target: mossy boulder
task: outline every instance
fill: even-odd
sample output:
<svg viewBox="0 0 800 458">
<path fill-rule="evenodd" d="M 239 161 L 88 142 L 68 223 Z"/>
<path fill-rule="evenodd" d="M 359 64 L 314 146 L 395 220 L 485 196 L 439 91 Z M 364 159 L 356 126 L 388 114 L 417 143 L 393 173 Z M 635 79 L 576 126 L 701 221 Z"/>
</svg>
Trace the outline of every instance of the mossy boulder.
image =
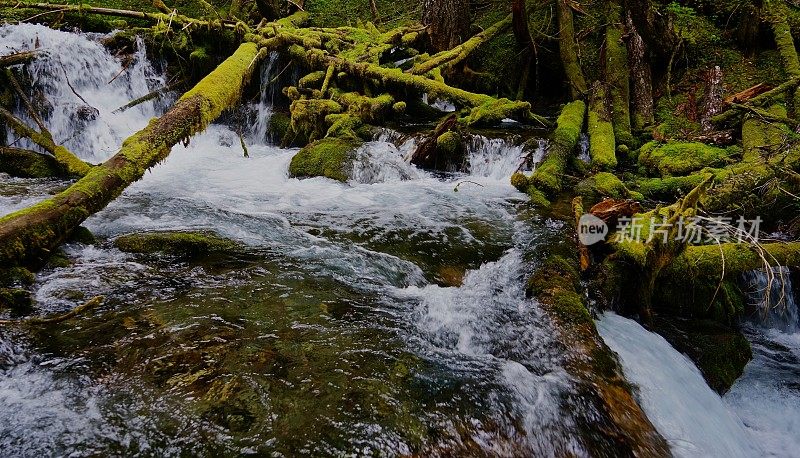
<svg viewBox="0 0 800 458">
<path fill-rule="evenodd" d="M 708 167 L 717 167 L 733 161 L 733 158 L 742 152 L 738 147 L 720 148 L 697 142 L 669 142 L 665 143 L 651 142 L 641 147 L 638 158 L 639 164 L 648 174 L 667 176 L 684 175 Z"/>
<path fill-rule="evenodd" d="M 290 177 L 298 178 L 319 177 L 327 177 L 338 181 L 345 182 L 351 177 L 356 150 L 361 144 L 359 140 L 328 137 L 310 144 L 304 148 L 293 157 L 289 166 Z"/>
<path fill-rule="evenodd" d="M 17 313 L 23 313 L 28 311 L 32 308 L 33 302 L 30 292 L 22 289 L 14 288 L 0 288 L 0 310 L 7 309 Z"/>
<path fill-rule="evenodd" d="M 708 320 L 695 320 L 661 317 L 656 317 L 653 324 L 654 330 L 668 340 L 672 346 L 689 357 L 697 365 L 710 387 L 719 393 L 724 394 L 742 374 L 745 366 L 752 359 L 752 352 L 748 340 L 736 329 Z"/>
<path fill-rule="evenodd" d="M 235 242 L 207 231 L 156 231 L 124 235 L 114 239 L 114 245 L 122 251 L 130 253 L 144 253 L 148 254 L 163 253 L 186 259 L 199 259 L 210 256 L 228 253 L 239 250 L 240 246 Z"/>
</svg>

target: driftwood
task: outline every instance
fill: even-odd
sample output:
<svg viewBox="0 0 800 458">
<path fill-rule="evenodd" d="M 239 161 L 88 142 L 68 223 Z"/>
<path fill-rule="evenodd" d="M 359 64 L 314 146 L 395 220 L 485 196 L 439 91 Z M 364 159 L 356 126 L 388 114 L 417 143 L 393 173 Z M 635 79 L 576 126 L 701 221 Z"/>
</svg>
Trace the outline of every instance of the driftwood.
<svg viewBox="0 0 800 458">
<path fill-rule="evenodd" d="M 724 100 L 726 104 L 737 103 L 746 103 L 755 97 L 766 92 L 772 88 L 770 86 L 764 83 L 760 83 L 756 85 L 739 92 L 728 97 Z"/>
</svg>

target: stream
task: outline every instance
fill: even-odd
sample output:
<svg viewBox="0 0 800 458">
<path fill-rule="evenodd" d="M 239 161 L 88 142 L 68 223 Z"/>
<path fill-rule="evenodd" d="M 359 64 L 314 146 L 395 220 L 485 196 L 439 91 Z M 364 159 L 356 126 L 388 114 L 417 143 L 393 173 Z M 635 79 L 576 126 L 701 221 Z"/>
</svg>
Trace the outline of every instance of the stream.
<svg viewBox="0 0 800 458">
<path fill-rule="evenodd" d="M 236 131 L 218 124 L 171 152 L 170 156 L 84 224 L 99 238 L 95 245 L 72 243 L 63 247 L 73 265 L 42 269 L 33 288 L 37 315 L 65 312 L 97 294 L 107 298 L 94 312 L 60 324 L 31 329 L 0 328 L 0 456 L 190 455 L 393 455 L 590 456 L 603 454 L 582 441 L 578 418 L 590 416 L 564 366 L 564 350 L 556 341 L 553 325 L 535 302 L 524 297 L 525 278 L 537 264 L 537 247 L 564 232 L 563 224 L 534 215 L 508 180 L 523 150 L 517 142 L 476 136 L 468 145 L 469 173 L 436 174 L 417 169 L 403 160 L 415 143 L 389 131 L 360 148 L 351 182 L 288 178 L 288 163 L 297 150 L 280 148 L 265 141 L 272 96 L 269 88 L 253 104 L 245 158 Z M 609 346 L 619 353 L 627 376 L 638 388 L 645 411 L 679 456 L 708 456 L 728 447 L 720 456 L 790 455 L 798 449 L 800 342 L 797 334 L 755 326 L 748 328 L 756 356 L 732 390 L 722 399 L 707 387 L 690 361 L 630 320 L 606 314 L 597 323 Z M 26 24 L 0 27 L 0 54 L 41 45 L 43 55 L 27 66 L 35 87 L 49 104 L 45 119 L 55 139 L 86 161 L 97 163 L 111 157 L 125 138 L 165 110 L 174 95 L 117 113 L 116 108 L 167 83 L 158 63 L 149 61 L 142 42 L 128 70 L 98 42 L 100 35 L 67 33 Z M 240 249 L 192 262 L 164 255 L 127 254 L 114 247 L 113 240 L 120 235 L 156 230 L 204 230 L 238 242 Z M 0 174 L 0 216 L 21 209 L 69 185 L 53 179 L 16 179 Z M 264 63 L 260 78 L 265 88 L 278 69 L 274 57 Z M 692 411 L 674 411 L 681 402 Z M 86 117 L 86 103 L 97 111 Z"/>
</svg>

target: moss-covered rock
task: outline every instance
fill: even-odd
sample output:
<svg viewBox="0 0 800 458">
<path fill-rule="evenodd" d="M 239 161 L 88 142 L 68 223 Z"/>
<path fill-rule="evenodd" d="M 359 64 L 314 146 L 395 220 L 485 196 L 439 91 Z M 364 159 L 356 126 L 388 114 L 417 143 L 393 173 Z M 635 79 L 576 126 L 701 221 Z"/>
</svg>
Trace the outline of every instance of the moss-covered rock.
<svg viewBox="0 0 800 458">
<path fill-rule="evenodd" d="M 187 259 L 199 259 L 210 256 L 233 252 L 240 249 L 240 245 L 233 241 L 219 236 L 211 232 L 205 231 L 156 231 L 130 234 L 121 236 L 114 240 L 114 245 L 122 251 L 132 253 L 143 253 L 147 254 L 158 253 L 163 253 Z"/>
<path fill-rule="evenodd" d="M 711 388 L 721 394 L 726 393 L 743 372 L 745 366 L 752 357 L 751 347 L 747 339 L 736 329 L 708 320 L 694 320 L 664 317 L 656 317 L 653 322 L 653 329 L 667 340 L 679 351 L 687 355 L 697 366 Z"/>
<path fill-rule="evenodd" d="M 289 168 L 290 176 L 298 178 L 313 177 L 327 177 L 338 181 L 345 182 L 350 178 L 352 172 L 356 149 L 360 146 L 361 142 L 353 139 L 348 139 L 329 137 L 315 142 L 305 147 L 292 158 Z"/>
<path fill-rule="evenodd" d="M 669 142 L 665 143 L 651 142 L 641 147 L 638 158 L 639 164 L 647 173 L 665 176 L 685 175 L 707 167 L 718 167 L 732 161 L 735 156 L 741 154 L 741 150 L 737 147 L 721 148 L 712 146 L 697 142 Z"/>
<path fill-rule="evenodd" d="M 16 313 L 23 313 L 28 311 L 32 308 L 33 302 L 30 292 L 22 289 L 14 288 L 0 288 L 0 310 L 8 309 Z"/>
</svg>

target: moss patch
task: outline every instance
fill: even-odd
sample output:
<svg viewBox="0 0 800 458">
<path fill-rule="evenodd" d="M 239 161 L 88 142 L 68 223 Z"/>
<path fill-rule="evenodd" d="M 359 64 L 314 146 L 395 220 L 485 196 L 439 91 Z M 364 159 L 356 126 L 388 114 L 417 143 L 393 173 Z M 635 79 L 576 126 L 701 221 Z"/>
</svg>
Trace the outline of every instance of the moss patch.
<svg viewBox="0 0 800 458">
<path fill-rule="evenodd" d="M 338 181 L 345 182 L 350 178 L 355 157 L 355 150 L 360 146 L 361 142 L 353 139 L 346 139 L 329 137 L 313 143 L 305 147 L 292 158 L 289 168 L 290 176 L 298 178 L 309 177 L 327 177 Z"/>
<path fill-rule="evenodd" d="M 132 253 L 163 253 L 188 259 L 198 259 L 217 254 L 226 253 L 240 249 L 239 245 L 234 241 L 220 237 L 212 232 L 200 231 L 158 231 L 123 235 L 114 240 L 115 246 L 122 251 Z"/>
<path fill-rule="evenodd" d="M 685 175 L 706 167 L 717 167 L 725 164 L 741 153 L 738 147 L 720 148 L 697 142 L 671 142 L 665 143 L 649 142 L 640 149 L 638 160 L 640 166 L 644 168 L 647 173 L 665 176 Z"/>
</svg>

